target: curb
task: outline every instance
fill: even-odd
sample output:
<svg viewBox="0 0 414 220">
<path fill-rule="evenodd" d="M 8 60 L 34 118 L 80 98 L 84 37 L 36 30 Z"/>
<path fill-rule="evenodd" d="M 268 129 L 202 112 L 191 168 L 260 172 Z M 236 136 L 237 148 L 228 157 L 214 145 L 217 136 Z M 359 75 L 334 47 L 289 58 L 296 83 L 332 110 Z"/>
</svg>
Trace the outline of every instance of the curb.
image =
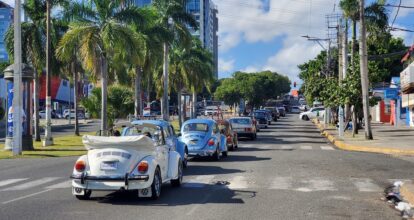
<svg viewBox="0 0 414 220">
<path fill-rule="evenodd" d="M 314 121 L 312 121 L 326 138 L 339 149 L 350 151 L 364 152 L 375 153 L 379 153 L 391 155 L 414 155 L 414 150 L 407 150 L 391 148 L 385 148 L 387 147 L 382 148 L 378 147 L 360 146 L 356 145 L 348 144 L 343 141 L 339 140 L 333 135 L 326 131 L 324 129 L 321 124 L 319 124 Z"/>
<path fill-rule="evenodd" d="M 400 189 L 400 193 L 404 200 L 408 201 L 408 203 L 413 204 L 414 204 L 414 185 L 412 184 L 406 183 L 402 185 Z"/>
</svg>

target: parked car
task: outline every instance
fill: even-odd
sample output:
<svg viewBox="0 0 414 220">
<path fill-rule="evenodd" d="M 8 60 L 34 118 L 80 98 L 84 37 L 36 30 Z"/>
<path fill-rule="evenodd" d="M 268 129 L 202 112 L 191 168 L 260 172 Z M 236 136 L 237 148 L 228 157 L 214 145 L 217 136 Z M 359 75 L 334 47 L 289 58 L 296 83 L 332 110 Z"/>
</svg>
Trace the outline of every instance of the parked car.
<svg viewBox="0 0 414 220">
<path fill-rule="evenodd" d="M 53 109 L 51 113 L 51 118 L 53 119 L 57 119 L 62 118 L 62 116 L 54 111 Z M 39 113 L 39 119 L 45 119 L 46 117 L 46 110 L 40 110 Z M 34 114 L 33 117 L 34 119 Z"/>
<path fill-rule="evenodd" d="M 70 114 L 69 111 L 69 109 L 65 109 L 63 113 L 63 118 L 68 119 L 70 118 L 68 117 L 73 118 L 75 118 L 75 110 L 73 109 L 70 110 Z M 82 112 L 84 111 L 78 110 L 78 118 L 80 119 L 84 119 L 85 117 L 84 113 Z"/>
<path fill-rule="evenodd" d="M 276 122 L 280 117 L 280 113 L 277 107 L 265 107 L 262 109 L 270 111 L 272 116 L 273 120 L 274 121 Z"/>
<path fill-rule="evenodd" d="M 227 147 L 229 150 L 235 150 L 237 147 L 238 149 L 238 140 L 237 133 L 233 130 L 232 126 L 228 120 L 219 120 L 217 122 L 219 126 L 220 132 L 226 137 L 226 141 Z"/>
<path fill-rule="evenodd" d="M 220 133 L 220 130 L 216 121 L 209 119 L 190 119 L 183 124 L 181 130 L 181 136 L 179 139 L 188 146 L 188 154 L 190 157 L 201 156 L 207 156 L 211 157 L 215 160 L 219 160 L 221 154 L 224 158 L 228 155 L 228 151 L 226 141 L 226 137 Z"/>
<path fill-rule="evenodd" d="M 301 113 L 299 106 L 293 106 L 290 108 L 290 112 L 292 113 L 296 113 L 297 114 Z"/>
<path fill-rule="evenodd" d="M 263 128 L 267 128 L 268 126 L 268 117 L 266 113 L 264 112 L 260 112 L 256 111 L 250 114 L 252 115 L 250 116 L 254 117 L 257 123 L 256 124 L 257 128 L 259 129 Z"/>
<path fill-rule="evenodd" d="M 122 131 L 121 136 L 136 136 L 140 135 L 145 134 L 153 138 L 151 132 L 155 127 L 160 130 L 165 140 L 165 144 L 171 149 L 178 152 L 182 159 L 183 167 L 187 167 L 188 163 L 188 149 L 185 143 L 181 142 L 178 137 L 175 133 L 173 126 L 168 122 L 160 120 L 135 120 L 130 123 L 130 125 L 124 127 Z"/>
<path fill-rule="evenodd" d="M 205 116 L 209 116 L 216 115 L 218 114 L 218 110 L 217 106 L 207 106 L 206 108 L 205 106 L 204 115 Z"/>
<path fill-rule="evenodd" d="M 285 117 L 286 115 L 286 111 L 285 107 L 281 106 L 282 107 L 277 107 L 278 110 L 281 117 Z"/>
<path fill-rule="evenodd" d="M 309 111 L 301 113 L 299 116 L 299 119 L 306 120 L 314 119 L 315 118 L 319 117 L 323 117 L 325 112 L 325 109 L 322 107 L 318 107 L 314 108 L 311 108 Z"/>
<path fill-rule="evenodd" d="M 271 112 L 268 110 L 256 110 L 255 113 L 260 114 L 260 113 L 264 113 L 265 117 L 267 121 L 267 124 L 270 125 L 271 125 L 271 124 L 273 120 L 273 118 Z"/>
<path fill-rule="evenodd" d="M 161 187 L 162 183 L 170 182 L 174 186 L 180 186 L 182 181 L 183 173 L 183 169 L 180 154 L 167 146 L 161 130 L 154 126 L 152 132 L 153 139 L 145 135 L 117 137 L 83 136 L 83 143 L 88 151 L 86 155 L 81 156 L 75 163 L 71 177 L 72 181 L 72 194 L 81 200 L 85 200 L 89 199 L 93 191 L 129 191 L 138 190 L 138 197 L 149 197 L 153 199 L 158 199 L 161 194 Z"/>
<path fill-rule="evenodd" d="M 252 140 L 255 140 L 257 136 L 257 131 L 256 126 L 251 118 L 247 117 L 233 117 L 235 118 L 230 118 L 229 121 L 233 130 L 237 133 L 237 137 L 248 137 Z"/>
</svg>

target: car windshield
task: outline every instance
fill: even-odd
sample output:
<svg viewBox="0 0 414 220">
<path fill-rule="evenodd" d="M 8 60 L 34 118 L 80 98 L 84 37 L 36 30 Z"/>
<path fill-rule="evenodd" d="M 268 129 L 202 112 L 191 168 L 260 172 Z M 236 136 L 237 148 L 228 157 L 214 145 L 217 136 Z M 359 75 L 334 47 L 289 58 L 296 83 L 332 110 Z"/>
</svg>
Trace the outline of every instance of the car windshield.
<svg viewBox="0 0 414 220">
<path fill-rule="evenodd" d="M 257 117 L 266 117 L 266 114 L 263 112 L 254 112 L 254 116 Z"/>
<path fill-rule="evenodd" d="M 190 123 L 186 124 L 183 128 L 183 132 L 190 132 L 195 131 L 202 132 L 206 132 L 210 129 L 208 129 L 208 125 L 205 123 Z"/>
<path fill-rule="evenodd" d="M 236 124 L 251 124 L 251 123 L 250 119 L 245 118 L 247 119 L 241 118 L 243 119 L 230 119 L 230 122 Z"/>
<path fill-rule="evenodd" d="M 151 138 L 152 138 L 160 133 L 159 129 L 155 127 L 145 126 L 136 126 L 127 128 L 124 134 L 124 136 L 134 136 L 145 135 Z"/>
</svg>

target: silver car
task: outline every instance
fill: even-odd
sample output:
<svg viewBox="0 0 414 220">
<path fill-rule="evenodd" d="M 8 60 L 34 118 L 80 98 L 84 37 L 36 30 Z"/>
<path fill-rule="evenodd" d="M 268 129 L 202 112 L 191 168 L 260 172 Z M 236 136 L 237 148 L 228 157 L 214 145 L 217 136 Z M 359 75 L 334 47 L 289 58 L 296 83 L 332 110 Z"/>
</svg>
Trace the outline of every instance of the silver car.
<svg viewBox="0 0 414 220">
<path fill-rule="evenodd" d="M 236 132 L 238 137 L 248 137 L 252 140 L 256 139 L 257 135 L 256 125 L 254 121 L 249 117 L 236 117 L 229 119 L 229 120 L 234 132 Z"/>
</svg>

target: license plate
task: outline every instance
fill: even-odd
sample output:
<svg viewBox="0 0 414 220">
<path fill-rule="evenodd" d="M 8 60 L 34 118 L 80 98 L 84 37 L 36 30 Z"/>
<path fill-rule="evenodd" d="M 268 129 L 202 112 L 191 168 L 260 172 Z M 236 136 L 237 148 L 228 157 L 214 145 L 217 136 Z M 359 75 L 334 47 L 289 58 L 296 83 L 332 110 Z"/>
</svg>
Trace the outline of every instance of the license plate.
<svg viewBox="0 0 414 220">
<path fill-rule="evenodd" d="M 116 170 L 118 166 L 118 162 L 114 161 L 110 161 L 112 162 L 102 162 L 101 165 L 101 170 Z"/>
<path fill-rule="evenodd" d="M 233 130 L 237 131 L 244 131 L 244 129 L 242 128 L 237 128 Z"/>
</svg>

